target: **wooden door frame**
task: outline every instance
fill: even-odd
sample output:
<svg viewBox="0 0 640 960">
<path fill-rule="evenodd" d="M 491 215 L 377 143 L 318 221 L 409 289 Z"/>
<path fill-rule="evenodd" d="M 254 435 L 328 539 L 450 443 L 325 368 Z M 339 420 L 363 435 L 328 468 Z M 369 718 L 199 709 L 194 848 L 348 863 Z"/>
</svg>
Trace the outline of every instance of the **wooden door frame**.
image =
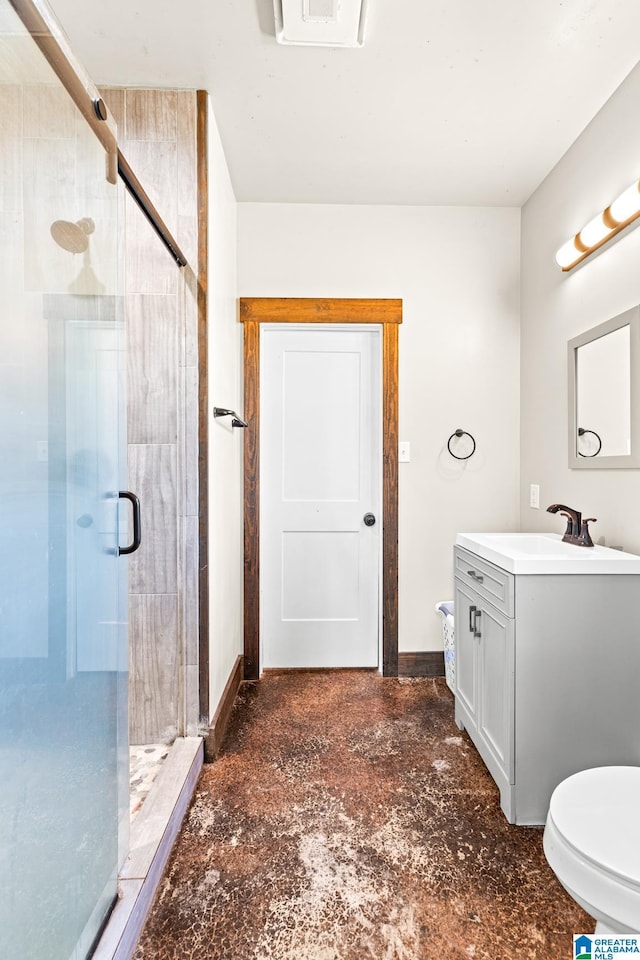
<svg viewBox="0 0 640 960">
<path fill-rule="evenodd" d="M 240 321 L 244 326 L 244 417 L 250 427 L 245 431 L 244 452 L 245 490 L 244 499 L 244 679 L 257 680 L 260 675 L 260 579 L 259 575 L 260 445 L 260 325 L 266 323 L 380 324 L 382 328 L 382 413 L 383 434 L 382 455 L 383 550 L 382 563 L 382 671 L 384 676 L 398 676 L 398 340 L 398 331 L 402 318 L 402 299 L 253 298 L 240 298 Z"/>
</svg>

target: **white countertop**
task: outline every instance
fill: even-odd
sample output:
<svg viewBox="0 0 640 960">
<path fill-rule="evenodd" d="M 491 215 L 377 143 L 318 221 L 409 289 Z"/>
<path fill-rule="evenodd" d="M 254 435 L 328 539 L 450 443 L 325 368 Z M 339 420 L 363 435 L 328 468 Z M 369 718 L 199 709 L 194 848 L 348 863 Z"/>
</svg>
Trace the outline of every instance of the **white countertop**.
<svg viewBox="0 0 640 960">
<path fill-rule="evenodd" d="M 640 575 L 640 556 L 601 546 L 584 547 L 562 542 L 561 534 L 519 533 L 458 533 L 456 539 L 456 544 L 511 573 L 521 575 L 546 574 L 550 575 L 567 574 L 631 574 Z"/>
</svg>

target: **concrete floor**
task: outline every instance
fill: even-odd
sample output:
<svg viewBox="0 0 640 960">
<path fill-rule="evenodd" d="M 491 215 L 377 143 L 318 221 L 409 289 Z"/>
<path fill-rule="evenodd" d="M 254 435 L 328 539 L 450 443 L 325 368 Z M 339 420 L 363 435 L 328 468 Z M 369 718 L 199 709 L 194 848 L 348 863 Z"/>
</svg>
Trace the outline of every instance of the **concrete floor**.
<svg viewBox="0 0 640 960">
<path fill-rule="evenodd" d="M 242 685 L 219 761 L 204 769 L 135 955 L 136 960 L 411 960 L 568 960 L 572 955 L 572 933 L 592 933 L 595 924 L 563 891 L 543 857 L 541 829 L 509 826 L 500 810 L 498 791 L 468 737 L 453 722 L 453 697 L 442 679 L 392 680 L 367 671 L 268 674 L 259 683 Z"/>
</svg>

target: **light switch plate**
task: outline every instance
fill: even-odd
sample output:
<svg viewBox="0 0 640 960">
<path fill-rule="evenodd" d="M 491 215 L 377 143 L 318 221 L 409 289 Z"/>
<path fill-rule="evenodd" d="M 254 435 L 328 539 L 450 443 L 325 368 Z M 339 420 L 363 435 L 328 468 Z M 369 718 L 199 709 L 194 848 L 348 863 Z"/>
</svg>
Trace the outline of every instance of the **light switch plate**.
<svg viewBox="0 0 640 960">
<path fill-rule="evenodd" d="M 406 441 L 399 441 L 399 462 L 410 462 L 410 442 Z"/>
<path fill-rule="evenodd" d="M 539 484 L 530 484 L 530 507 L 532 508 L 539 509 L 540 503 L 540 488 Z"/>
</svg>

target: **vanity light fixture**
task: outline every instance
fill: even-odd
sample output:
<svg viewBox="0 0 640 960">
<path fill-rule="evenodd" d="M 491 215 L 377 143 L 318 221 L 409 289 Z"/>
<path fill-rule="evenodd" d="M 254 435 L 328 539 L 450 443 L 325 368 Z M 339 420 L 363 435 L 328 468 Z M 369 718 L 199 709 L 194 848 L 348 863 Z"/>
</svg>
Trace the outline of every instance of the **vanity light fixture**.
<svg viewBox="0 0 640 960">
<path fill-rule="evenodd" d="M 556 261 L 564 272 L 568 271 L 623 230 L 640 216 L 640 181 L 636 181 L 630 186 L 600 214 L 594 218 L 571 239 L 562 246 L 556 254 Z"/>
</svg>

